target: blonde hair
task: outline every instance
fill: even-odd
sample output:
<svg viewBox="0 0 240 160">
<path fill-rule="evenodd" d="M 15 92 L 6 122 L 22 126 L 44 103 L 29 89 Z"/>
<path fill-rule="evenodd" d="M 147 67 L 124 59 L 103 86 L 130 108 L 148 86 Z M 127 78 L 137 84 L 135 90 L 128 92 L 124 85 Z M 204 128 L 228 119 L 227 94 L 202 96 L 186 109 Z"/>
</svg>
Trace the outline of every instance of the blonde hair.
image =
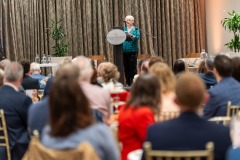
<svg viewBox="0 0 240 160">
<path fill-rule="evenodd" d="M 175 86 L 176 80 L 174 75 L 172 71 L 168 65 L 164 63 L 158 62 L 154 64 L 150 67 L 150 72 L 155 74 L 158 78 L 161 87 L 161 91 L 162 93 L 166 93 L 172 91 L 176 90 L 175 89 Z"/>
<path fill-rule="evenodd" d="M 107 63 L 102 64 L 100 72 L 100 74 L 102 77 L 104 82 L 106 83 L 110 81 L 111 79 L 113 82 L 117 82 L 120 76 L 120 74 L 118 70 L 117 66 L 110 62 L 105 62 Z"/>
</svg>

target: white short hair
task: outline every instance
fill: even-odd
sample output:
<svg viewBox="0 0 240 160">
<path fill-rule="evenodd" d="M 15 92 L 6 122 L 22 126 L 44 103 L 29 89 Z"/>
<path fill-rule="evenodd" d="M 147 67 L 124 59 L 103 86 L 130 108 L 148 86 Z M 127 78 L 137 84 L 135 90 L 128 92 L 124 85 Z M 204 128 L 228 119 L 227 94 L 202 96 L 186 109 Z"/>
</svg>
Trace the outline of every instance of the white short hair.
<svg viewBox="0 0 240 160">
<path fill-rule="evenodd" d="M 128 18 L 134 20 L 134 17 L 132 15 L 128 15 L 124 18 L 127 19 Z"/>
<path fill-rule="evenodd" d="M 77 57 L 72 60 L 72 63 L 78 66 L 80 70 L 80 80 L 82 81 L 86 81 L 90 82 L 91 78 L 93 74 L 93 69 L 91 64 L 90 59 L 87 58 L 83 56 L 79 56 Z"/>
<path fill-rule="evenodd" d="M 32 71 L 40 71 L 40 65 L 38 63 L 34 62 L 32 64 L 31 62 L 30 69 Z"/>
</svg>

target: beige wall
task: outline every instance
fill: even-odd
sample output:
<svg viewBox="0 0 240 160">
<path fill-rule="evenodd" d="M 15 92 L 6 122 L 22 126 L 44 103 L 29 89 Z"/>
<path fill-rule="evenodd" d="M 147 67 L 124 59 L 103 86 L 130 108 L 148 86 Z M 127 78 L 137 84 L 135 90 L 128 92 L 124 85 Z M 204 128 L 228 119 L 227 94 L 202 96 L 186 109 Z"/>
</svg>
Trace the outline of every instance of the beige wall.
<svg viewBox="0 0 240 160">
<path fill-rule="evenodd" d="M 210 54 L 218 54 L 222 52 L 229 52 L 230 50 L 225 47 L 224 44 L 228 42 L 229 42 L 233 35 L 224 29 L 221 25 L 221 20 L 226 17 L 228 17 L 228 12 L 234 10 L 239 11 L 240 13 L 240 0 L 205 0 L 206 16 L 206 23 L 207 43 L 207 52 Z"/>
</svg>

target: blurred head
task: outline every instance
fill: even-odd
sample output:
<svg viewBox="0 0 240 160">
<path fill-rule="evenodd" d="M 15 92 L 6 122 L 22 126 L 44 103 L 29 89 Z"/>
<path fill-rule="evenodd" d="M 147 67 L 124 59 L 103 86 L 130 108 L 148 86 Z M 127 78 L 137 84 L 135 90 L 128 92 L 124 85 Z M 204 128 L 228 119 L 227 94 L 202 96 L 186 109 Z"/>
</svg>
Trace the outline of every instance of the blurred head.
<svg viewBox="0 0 240 160">
<path fill-rule="evenodd" d="M 69 63 L 62 66 L 57 70 L 52 87 L 51 87 L 49 95 L 50 120 L 51 131 L 50 135 L 55 136 L 63 137 L 68 135 L 81 128 L 89 127 L 94 121 L 92 117 L 92 113 L 90 108 L 89 103 L 81 88 L 79 84 L 79 77 L 80 75 L 79 68 L 75 65 Z"/>
<path fill-rule="evenodd" d="M 110 62 L 106 62 L 104 65 L 103 64 L 100 72 L 101 77 L 102 76 L 104 82 L 106 83 L 110 81 L 111 79 L 113 82 L 117 82 L 120 76 L 120 74 L 118 70 L 117 66 Z"/>
<path fill-rule="evenodd" d="M 0 61 L 0 67 L 3 71 L 5 67 L 5 66 L 11 63 L 12 62 L 8 59 L 2 59 L 4 60 Z"/>
<path fill-rule="evenodd" d="M 211 56 L 209 57 L 208 57 L 205 63 L 205 65 L 208 71 L 213 71 L 214 67 L 214 58 L 216 57 Z"/>
<path fill-rule="evenodd" d="M 32 74 L 40 74 L 41 72 L 40 65 L 38 63 L 35 62 L 31 63 L 30 68 L 31 75 Z"/>
<path fill-rule="evenodd" d="M 207 73 L 207 69 L 205 63 L 205 61 L 201 61 L 198 66 L 198 73 Z"/>
<path fill-rule="evenodd" d="M 23 67 L 24 72 L 23 73 L 23 77 L 27 76 L 25 75 L 29 73 L 30 69 L 30 61 L 25 59 L 23 60 L 21 60 L 20 63 Z"/>
<path fill-rule="evenodd" d="M 186 70 L 186 66 L 184 61 L 180 60 L 178 60 L 174 63 L 173 70 L 174 74 L 176 75 L 180 73 L 180 72 L 184 72 Z"/>
<path fill-rule="evenodd" d="M 149 59 L 148 59 L 144 61 L 141 66 L 141 74 L 144 73 L 148 73 L 149 71 Z"/>
<path fill-rule="evenodd" d="M 181 111 L 186 112 L 196 112 L 199 107 L 202 103 L 204 99 L 205 91 L 205 85 L 203 81 L 196 75 L 194 73 L 188 72 L 187 72 L 180 74 L 180 75 L 177 80 L 176 85 L 176 97 L 175 101 L 180 107 Z"/>
<path fill-rule="evenodd" d="M 163 58 L 158 56 L 153 56 L 155 57 L 151 57 L 149 63 L 149 68 L 151 68 L 151 66 L 154 66 L 152 65 L 158 62 L 164 62 Z"/>
<path fill-rule="evenodd" d="M 240 57 L 235 57 L 232 59 L 233 65 L 233 69 L 232 76 L 237 80 L 240 82 Z"/>
<path fill-rule="evenodd" d="M 175 82 L 176 80 L 174 75 L 172 71 L 168 65 L 167 64 L 158 62 L 159 63 L 152 64 L 154 65 L 150 68 L 150 72 L 155 74 L 157 77 L 160 83 L 161 88 L 161 92 L 164 93 L 170 92 L 174 91 L 175 87 Z"/>
<path fill-rule="evenodd" d="M 23 69 L 22 65 L 16 62 L 13 62 L 9 63 L 6 67 L 5 65 L 4 74 L 4 82 L 14 83 L 17 88 L 19 87 L 22 81 L 23 73 Z"/>
<path fill-rule="evenodd" d="M 146 60 L 146 59 L 143 58 L 139 60 L 137 66 L 137 72 L 140 76 L 141 70 L 142 63 Z"/>
<path fill-rule="evenodd" d="M 223 78 L 226 77 L 228 77 L 232 75 L 233 68 L 233 64 L 231 59 L 228 57 L 224 55 L 217 55 L 214 60 L 214 73 L 218 75 Z"/>
<path fill-rule="evenodd" d="M 3 84 L 4 72 L 1 68 L 0 70 L 0 86 L 4 85 Z"/>
<path fill-rule="evenodd" d="M 92 66 L 90 61 L 91 60 L 83 56 L 79 56 L 75 58 L 72 61 L 73 64 L 77 65 L 80 70 L 79 70 L 81 75 L 80 79 L 81 81 L 85 81 L 90 83 L 91 82 L 91 78 L 93 74 L 93 71 Z"/>
<path fill-rule="evenodd" d="M 161 103 L 160 89 L 160 85 L 158 80 L 156 76 L 153 74 L 142 74 L 144 75 L 140 75 L 133 84 L 131 88 L 131 95 L 129 100 L 127 103 L 127 107 L 133 106 L 134 108 L 138 108 L 142 106 L 147 106 L 153 110 L 153 111 L 157 111 L 157 107 L 159 103 Z"/>
</svg>

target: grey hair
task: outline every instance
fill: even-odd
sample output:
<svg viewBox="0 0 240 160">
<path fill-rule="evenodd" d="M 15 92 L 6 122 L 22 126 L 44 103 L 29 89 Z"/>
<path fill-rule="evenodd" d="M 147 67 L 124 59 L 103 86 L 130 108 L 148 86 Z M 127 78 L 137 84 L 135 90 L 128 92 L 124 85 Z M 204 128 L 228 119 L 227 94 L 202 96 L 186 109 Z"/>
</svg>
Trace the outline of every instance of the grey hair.
<svg viewBox="0 0 240 160">
<path fill-rule="evenodd" d="M 91 60 L 83 56 L 79 56 L 75 58 L 72 61 L 72 63 L 78 66 L 80 70 L 80 80 L 82 81 L 86 81 L 90 82 L 91 78 L 93 74 L 93 71 L 92 66 L 90 61 Z"/>
<path fill-rule="evenodd" d="M 35 62 L 32 62 L 30 66 L 30 70 L 34 72 L 40 72 L 41 70 L 39 64 Z"/>
<path fill-rule="evenodd" d="M 5 67 L 4 72 L 4 76 L 6 81 L 9 82 L 15 82 L 19 80 L 19 79 L 23 77 L 23 69 L 22 65 L 17 62 L 12 62 L 10 63 Z"/>
<path fill-rule="evenodd" d="M 208 58 L 205 63 L 207 68 L 212 71 L 214 67 L 214 60 L 215 56 L 212 56 L 208 57 Z"/>
</svg>

